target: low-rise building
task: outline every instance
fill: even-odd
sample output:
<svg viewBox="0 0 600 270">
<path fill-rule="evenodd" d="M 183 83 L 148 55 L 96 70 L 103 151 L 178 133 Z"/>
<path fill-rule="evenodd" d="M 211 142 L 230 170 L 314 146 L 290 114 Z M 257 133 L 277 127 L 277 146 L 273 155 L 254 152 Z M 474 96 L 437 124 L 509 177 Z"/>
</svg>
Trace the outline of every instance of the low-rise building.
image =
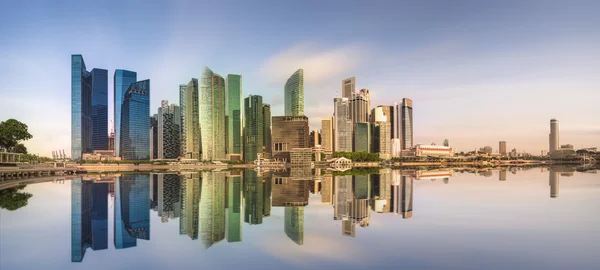
<svg viewBox="0 0 600 270">
<path fill-rule="evenodd" d="M 115 157 L 114 152 L 114 150 L 94 150 L 93 153 L 84 153 L 82 157 L 83 160 L 98 160 L 96 161 L 106 160 L 110 161 L 115 160 L 121 160 L 121 158 L 119 157 Z"/>
<path fill-rule="evenodd" d="M 312 156 L 313 152 L 311 148 L 293 148 L 290 152 L 290 162 L 291 166 L 311 166 L 312 160 Z"/>
<path fill-rule="evenodd" d="M 452 148 L 451 147 L 435 145 L 427 145 L 417 144 L 411 148 L 411 150 L 414 154 L 414 156 L 419 157 L 452 157 L 454 156 L 454 152 Z"/>
</svg>

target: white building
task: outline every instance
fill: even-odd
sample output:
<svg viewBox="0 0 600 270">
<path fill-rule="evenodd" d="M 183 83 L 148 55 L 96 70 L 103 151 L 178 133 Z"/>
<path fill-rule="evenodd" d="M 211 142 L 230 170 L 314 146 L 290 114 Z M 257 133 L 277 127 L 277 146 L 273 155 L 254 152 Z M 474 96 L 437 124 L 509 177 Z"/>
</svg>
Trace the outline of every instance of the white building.
<svg viewBox="0 0 600 270">
<path fill-rule="evenodd" d="M 417 144 L 411 148 L 411 151 L 414 152 L 415 156 L 420 157 L 452 157 L 454 156 L 454 152 L 452 148 L 451 147 L 435 145 L 427 145 Z"/>
<path fill-rule="evenodd" d="M 401 153 L 402 149 L 401 140 L 398 138 L 394 138 L 392 139 L 391 140 L 391 148 L 392 156 L 393 158 L 397 158 L 401 157 Z"/>
</svg>

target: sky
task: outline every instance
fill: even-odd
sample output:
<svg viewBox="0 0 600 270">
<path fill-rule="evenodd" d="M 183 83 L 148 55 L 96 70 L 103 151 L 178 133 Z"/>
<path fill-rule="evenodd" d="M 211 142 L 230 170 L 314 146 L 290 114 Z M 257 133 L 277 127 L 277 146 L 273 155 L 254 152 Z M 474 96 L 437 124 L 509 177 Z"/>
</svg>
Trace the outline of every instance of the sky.
<svg viewBox="0 0 600 270">
<path fill-rule="evenodd" d="M 272 104 L 272 116 L 283 115 L 283 92 L 285 81 L 298 68 L 304 68 L 305 92 L 305 110 L 311 129 L 320 129 L 320 119 L 333 114 L 333 98 L 341 94 L 341 80 L 355 76 L 357 90 L 364 88 L 371 90 L 372 106 L 391 105 L 405 97 L 413 99 L 414 143 L 441 143 L 445 138 L 460 152 L 489 145 L 498 151 L 498 141 L 507 141 L 507 148 L 536 154 L 548 147 L 549 120 L 556 117 L 560 124 L 560 143 L 583 147 L 600 146 L 600 119 L 597 112 L 600 90 L 600 1 L 316 1 L 1 1 L 0 9 L 0 121 L 15 118 L 27 124 L 34 138 L 25 143 L 30 152 L 50 156 L 53 149 L 63 149 L 70 153 L 70 54 L 82 54 L 88 69 L 103 68 L 109 71 L 109 119 L 113 118 L 112 74 L 116 68 L 136 71 L 139 80 L 151 79 L 151 112 L 155 112 L 163 99 L 178 104 L 178 86 L 200 76 L 204 65 L 224 77 L 228 74 L 242 74 L 243 97 L 254 94 L 263 96 L 263 102 Z"/>
</svg>

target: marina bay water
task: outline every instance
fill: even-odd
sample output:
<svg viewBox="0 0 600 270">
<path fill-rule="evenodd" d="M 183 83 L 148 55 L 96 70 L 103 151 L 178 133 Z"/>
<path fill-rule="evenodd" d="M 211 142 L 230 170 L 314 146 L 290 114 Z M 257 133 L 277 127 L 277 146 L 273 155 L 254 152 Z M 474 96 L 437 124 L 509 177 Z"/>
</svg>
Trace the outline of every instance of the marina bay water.
<svg viewBox="0 0 600 270">
<path fill-rule="evenodd" d="M 501 169 L 477 168 L 442 168 L 426 170 L 381 168 L 364 170 L 337 171 L 294 168 L 283 171 L 232 170 L 141 173 L 95 174 L 51 178 L 47 180 L 0 190 L 0 201 L 10 197 L 13 203 L 0 209 L 0 269 L 171 269 L 184 268 L 207 269 L 369 269 L 380 267 L 397 269 L 600 269 L 600 215 L 597 208 L 600 204 L 600 177 L 596 170 L 576 167 L 514 167 Z"/>
</svg>

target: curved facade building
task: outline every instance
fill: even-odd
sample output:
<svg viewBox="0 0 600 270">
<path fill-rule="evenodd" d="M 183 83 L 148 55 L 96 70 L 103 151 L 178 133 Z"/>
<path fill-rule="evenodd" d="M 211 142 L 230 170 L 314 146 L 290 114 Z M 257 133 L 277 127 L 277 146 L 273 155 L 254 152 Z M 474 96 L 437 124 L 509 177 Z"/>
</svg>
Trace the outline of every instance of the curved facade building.
<svg viewBox="0 0 600 270">
<path fill-rule="evenodd" d="M 287 81 L 285 85 L 284 91 L 285 107 L 285 116 L 299 116 L 304 115 L 304 94 L 303 73 L 303 69 L 298 69 Z"/>
<path fill-rule="evenodd" d="M 137 82 L 137 73 L 133 71 L 125 70 L 121 69 L 117 69 L 114 74 L 113 81 L 114 93 L 113 91 L 114 99 L 114 104 L 113 108 L 114 112 L 113 116 L 115 121 L 113 122 L 115 134 L 115 140 L 114 144 L 115 156 L 120 157 L 121 155 L 120 149 L 121 131 L 121 107 L 124 100 L 125 94 L 127 90 L 131 84 Z"/>
<path fill-rule="evenodd" d="M 225 82 L 224 78 L 219 75 L 212 72 L 208 67 L 204 67 L 200 87 L 200 124 L 202 160 L 225 160 L 225 142 L 226 138 L 225 133 Z"/>
<path fill-rule="evenodd" d="M 145 80 L 131 84 L 128 89 L 121 108 L 122 115 L 120 140 L 121 156 L 124 160 L 150 160 L 150 154 L 150 80 Z"/>
</svg>

